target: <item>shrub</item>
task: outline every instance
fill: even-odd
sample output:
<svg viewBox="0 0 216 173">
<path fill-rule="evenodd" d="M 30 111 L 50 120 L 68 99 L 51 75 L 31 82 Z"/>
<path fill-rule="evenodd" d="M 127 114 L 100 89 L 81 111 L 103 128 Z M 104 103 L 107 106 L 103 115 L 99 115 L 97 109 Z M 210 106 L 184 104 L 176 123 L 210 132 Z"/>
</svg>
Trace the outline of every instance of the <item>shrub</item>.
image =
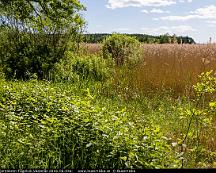
<svg viewBox="0 0 216 173">
<path fill-rule="evenodd" d="M 187 150 L 184 151 L 184 161 L 181 166 L 200 167 L 214 167 L 215 165 L 216 154 L 215 149 L 215 138 L 211 135 L 216 133 L 215 132 L 214 124 L 216 112 L 216 73 L 213 73 L 213 71 L 209 71 L 211 72 L 202 73 L 199 77 L 200 80 L 194 87 L 196 94 L 196 98 L 194 102 L 194 107 L 190 109 L 186 109 L 182 115 L 184 115 L 183 118 L 188 119 L 188 124 L 186 127 L 186 131 L 183 139 L 181 142 L 181 144 L 187 143 Z M 181 150 L 183 152 L 183 146 Z M 211 145 L 209 148 L 209 144 Z"/>
<path fill-rule="evenodd" d="M 5 77 L 5 75 L 3 71 L 3 69 L 0 65 L 0 79 L 4 79 Z"/>
<path fill-rule="evenodd" d="M 36 1 L 15 0 L 11 1 L 1 1 L 0 6 L 1 27 L 0 32 L 4 32 L 7 38 L 0 42 L 1 46 L 0 55 L 3 60 L 5 73 L 7 78 L 13 78 L 25 80 L 28 80 L 32 74 L 37 74 L 38 79 L 47 79 L 49 72 L 53 67 L 55 63 L 59 61 L 59 59 L 63 58 L 68 47 L 69 42 L 76 45 L 79 40 L 79 36 L 83 29 L 84 22 L 79 13 L 79 11 L 84 10 L 84 6 L 77 0 L 70 1 L 66 0 L 56 1 L 49 0 L 43 1 Z"/>
<path fill-rule="evenodd" d="M 48 46 L 41 43 L 42 37 L 40 41 L 35 42 L 31 36 L 31 35 L 25 33 L 21 34 L 13 32 L 8 32 L 8 39 L 3 42 L 3 47 L 5 48 L 1 50 L 2 58 L 3 56 L 4 71 L 8 79 L 14 78 L 19 79 L 27 80 L 30 76 L 32 73 L 36 73 L 40 79 L 44 77 L 45 71 L 46 71 L 52 66 L 48 60 L 50 57 L 51 59 L 50 50 L 51 50 Z"/>
<path fill-rule="evenodd" d="M 124 35 L 117 34 L 113 34 L 105 39 L 104 41 L 103 50 L 103 56 L 106 58 L 110 58 L 110 57 L 115 61 L 117 66 L 120 66 L 127 62 L 134 61 L 138 60 L 141 54 L 140 55 L 141 48 L 140 50 L 140 45 L 139 41 L 132 37 Z"/>
<path fill-rule="evenodd" d="M 106 81 L 112 74 L 112 64 L 113 63 L 108 60 L 106 60 L 101 57 L 96 55 L 82 56 L 72 55 L 69 51 L 67 57 L 55 65 L 55 68 L 53 72 L 53 79 L 56 81 L 67 81 L 74 82 L 80 80 Z"/>
<path fill-rule="evenodd" d="M 4 40 L 0 54 L 1 54 L 5 74 L 8 79 L 14 78 L 17 79 L 28 80 L 32 74 L 37 74 L 38 79 L 48 79 L 49 73 L 53 68 L 55 64 L 65 57 L 66 44 L 61 40 L 62 43 L 56 44 L 58 43 L 53 44 L 53 42 L 57 36 L 44 35 L 40 34 L 40 35 L 25 33 L 8 32 L 8 38 Z"/>
</svg>

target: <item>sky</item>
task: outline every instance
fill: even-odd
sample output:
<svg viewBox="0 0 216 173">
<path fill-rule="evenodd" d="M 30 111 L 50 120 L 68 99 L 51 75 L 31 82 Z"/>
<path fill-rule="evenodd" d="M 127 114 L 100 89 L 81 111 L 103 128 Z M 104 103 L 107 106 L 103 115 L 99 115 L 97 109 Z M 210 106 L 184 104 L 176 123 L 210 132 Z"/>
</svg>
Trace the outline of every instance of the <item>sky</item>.
<svg viewBox="0 0 216 173">
<path fill-rule="evenodd" d="M 82 12 L 82 14 L 87 23 L 85 31 L 88 33 L 111 33 L 115 32 L 120 33 L 135 33 L 157 35 L 169 33 L 170 35 L 175 34 L 179 36 L 189 36 L 193 38 L 198 43 L 204 43 L 208 42 L 211 36 L 213 42 L 216 42 L 216 0 L 80 0 L 81 3 L 86 7 L 86 11 Z"/>
</svg>

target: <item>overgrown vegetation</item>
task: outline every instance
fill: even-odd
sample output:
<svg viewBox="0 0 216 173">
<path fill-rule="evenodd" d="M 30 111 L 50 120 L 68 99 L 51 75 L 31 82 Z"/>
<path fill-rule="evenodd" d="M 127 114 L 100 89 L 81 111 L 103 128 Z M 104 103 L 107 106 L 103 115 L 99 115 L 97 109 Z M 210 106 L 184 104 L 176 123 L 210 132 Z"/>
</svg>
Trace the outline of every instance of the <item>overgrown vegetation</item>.
<svg viewBox="0 0 216 173">
<path fill-rule="evenodd" d="M 1 82 L 0 100 L 1 118 L 1 138 L 0 136 L 1 144 L 0 149 L 1 153 L 0 160 L 1 169 L 11 168 L 14 169 L 18 168 L 22 169 L 31 168 L 55 169 L 62 168 L 89 168 L 93 169 L 98 168 L 159 168 L 172 166 L 174 159 L 171 152 L 171 148 L 161 132 L 159 127 L 152 125 L 147 126 L 141 121 L 132 121 L 135 117 L 123 107 L 118 107 L 113 104 L 105 107 L 95 102 L 95 96 L 91 95 L 89 89 L 86 90 L 86 94 L 82 97 L 76 95 L 73 89 L 64 89 L 59 85 L 33 81 L 27 83 L 23 82 Z"/>
<path fill-rule="evenodd" d="M 205 105 L 201 106 L 196 104 L 199 100 L 191 101 L 182 99 L 178 100 L 172 99 L 169 95 L 165 94 L 161 96 L 156 94 L 152 97 L 147 97 L 140 95 L 129 99 L 124 97 L 124 89 L 108 88 L 97 83 L 78 81 L 71 85 L 71 83 L 57 83 L 41 82 L 34 79 L 28 82 L 12 82 L 1 80 L 0 85 L 0 113 L 1 121 L 0 132 L 1 169 L 10 168 L 16 169 L 37 168 L 48 168 L 53 169 L 66 168 L 70 169 L 77 168 L 95 169 L 100 168 L 177 168 L 184 167 L 215 167 L 215 154 L 214 135 L 215 98 L 209 95 Z M 208 73 L 196 87 L 198 94 L 198 99 L 201 93 L 215 92 L 215 78 L 210 77 Z M 110 83 L 106 86 L 111 87 Z"/>
<path fill-rule="evenodd" d="M 187 54 L 176 56 L 176 50 L 188 50 L 183 46 L 171 45 L 163 47 L 162 51 L 155 45 L 147 46 L 144 50 L 144 58 L 141 57 L 142 51 L 140 42 L 133 37 L 126 35 L 113 34 L 105 39 L 102 46 L 102 51 L 91 54 L 83 50 L 79 50 L 80 33 L 84 24 L 79 14 L 84 8 L 78 0 L 48 1 L 39 0 L 35 1 L 16 0 L 8 1 L 1 0 L 0 5 L 1 22 L 0 35 L 0 153 L 0 169 L 99 169 L 170 168 L 216 168 L 216 161 L 216 134 L 215 122 L 216 108 L 216 78 L 215 70 L 202 74 L 198 81 L 192 80 L 185 85 L 181 85 L 183 80 L 179 80 L 179 74 L 183 72 L 183 68 L 191 69 L 190 73 L 197 77 L 199 73 L 205 72 L 214 67 L 213 65 L 206 68 L 207 59 L 212 62 L 214 53 L 207 53 L 214 50 L 214 46 L 208 45 L 208 50 L 198 54 L 201 64 L 191 60 L 199 70 L 195 70 L 183 60 L 195 54 Z M 183 92 L 179 89 L 188 90 L 188 84 L 191 92 Z M 180 69 L 175 63 L 180 63 Z"/>
<path fill-rule="evenodd" d="M 51 74 L 51 78 L 53 81 L 60 82 L 77 82 L 85 80 L 86 81 L 104 81 L 113 76 L 113 68 L 114 64 L 111 59 L 106 60 L 102 58 L 104 57 L 93 55 L 86 56 L 80 55 L 75 55 L 69 52 L 68 51 L 67 57 L 56 64 Z"/>
<path fill-rule="evenodd" d="M 84 8 L 77 0 L 67 1 L 69 0 L 55 1 L 50 0 L 46 1 L 41 0 L 37 1 L 15 0 L 8 1 L 0 0 L 1 36 L 5 39 L 1 44 L 1 51 L 0 55 L 4 65 L 3 67 L 5 74 L 8 79 L 14 78 L 28 80 L 35 72 L 39 79 L 47 79 L 50 70 L 53 68 L 54 64 L 64 57 L 67 50 L 69 41 L 74 46 L 79 42 L 78 38 L 84 24 L 84 22 L 78 12 Z"/>
<path fill-rule="evenodd" d="M 140 59 L 141 51 L 141 45 L 139 41 L 134 38 L 124 35 L 114 34 L 112 36 L 108 37 L 104 40 L 103 49 L 103 56 L 105 59 L 108 58 L 112 58 L 115 62 L 117 66 L 122 66 L 122 65 L 138 61 Z"/>
</svg>

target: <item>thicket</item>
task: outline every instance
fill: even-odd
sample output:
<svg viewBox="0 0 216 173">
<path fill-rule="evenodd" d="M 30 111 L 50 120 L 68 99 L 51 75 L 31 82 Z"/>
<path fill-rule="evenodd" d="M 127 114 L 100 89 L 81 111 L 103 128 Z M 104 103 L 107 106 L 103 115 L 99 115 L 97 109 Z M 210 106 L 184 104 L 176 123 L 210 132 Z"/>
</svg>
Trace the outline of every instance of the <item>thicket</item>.
<svg viewBox="0 0 216 173">
<path fill-rule="evenodd" d="M 74 48 L 79 40 L 79 34 L 82 30 L 84 24 L 83 20 L 78 12 L 84 9 L 83 5 L 81 5 L 79 1 L 75 0 L 71 1 L 66 0 L 60 1 L 54 1 L 50 0 L 46 1 L 41 0 L 37 1 L 14 0 L 8 1 L 1 0 L 0 4 L 1 34 L 1 39 L 3 39 L 0 46 L 1 50 L 0 54 L 4 72 L 8 79 L 16 78 L 17 79 L 28 80 L 33 74 L 37 75 L 39 79 L 47 79 L 49 75 L 49 71 L 53 68 L 56 62 L 65 57 L 65 53 L 68 48 L 68 43 L 73 44 Z"/>
<path fill-rule="evenodd" d="M 181 139 L 175 145 L 179 147 L 179 150 L 182 154 L 182 161 L 181 168 L 188 167 L 215 167 L 216 165 L 215 158 L 216 160 L 216 151 L 212 144 L 214 145 L 214 139 L 211 139 L 211 134 L 215 134 L 215 129 L 214 127 L 216 111 L 216 74 L 213 70 L 209 72 L 203 73 L 199 76 L 199 82 L 193 87 L 196 94 L 195 99 L 190 103 L 193 103 L 193 107 L 184 109 L 182 107 L 180 115 L 182 120 L 186 122 L 185 129 L 182 134 L 183 134 Z"/>
<path fill-rule="evenodd" d="M 86 169 L 113 168 L 119 169 L 128 168 L 147 168 L 214 167 L 215 153 L 214 149 L 203 143 L 203 139 L 210 140 L 209 132 L 214 133 L 213 123 L 215 114 L 215 77 L 212 72 L 202 76 L 200 81 L 195 88 L 197 92 L 197 99 L 193 102 L 187 101 L 188 106 L 184 106 L 181 102 L 174 104 L 174 100 L 169 102 L 160 96 L 151 99 L 153 101 L 148 101 L 138 93 L 129 99 L 124 99 L 124 94 L 128 95 L 128 91 L 126 91 L 122 80 L 118 82 L 119 90 L 109 84 L 104 89 L 104 86 L 98 85 L 84 91 L 89 86 L 84 84 L 83 81 L 96 81 L 102 78 L 98 78 L 93 71 L 89 71 L 92 67 L 99 73 L 101 69 L 93 66 L 99 62 L 107 65 L 102 58 L 91 56 L 88 60 L 84 57 L 80 59 L 70 55 L 68 60 L 60 62 L 57 66 L 56 72 L 60 77 L 59 81 L 69 81 L 68 76 L 80 80 L 75 80 L 73 85 L 65 83 L 63 84 L 44 82 L 38 82 L 35 78 L 28 82 L 11 82 L 3 80 L 0 81 L 0 153 L 1 151 L 0 161 L 1 169 L 18 169 L 37 168 L 56 169 L 63 168 L 67 169 L 80 168 Z M 92 88 L 98 95 L 91 94 Z"/>
<path fill-rule="evenodd" d="M 135 63 L 140 59 L 141 51 L 141 45 L 139 41 L 132 37 L 124 35 L 114 34 L 105 39 L 103 43 L 103 47 L 102 50 L 103 52 L 103 56 L 105 59 L 110 58 L 114 60 L 117 66 L 121 66 L 125 64 L 131 63 Z"/>
<path fill-rule="evenodd" d="M 104 82 L 109 79 L 113 77 L 113 72 L 114 65 L 113 61 L 108 59 L 104 59 L 102 56 L 96 55 L 87 55 L 85 56 L 81 55 L 77 55 L 70 52 L 67 52 L 67 57 L 61 60 L 59 61 L 61 62 L 56 63 L 51 73 L 50 74 L 50 80 L 57 82 L 80 82 L 85 80 L 86 81 Z"/>
<path fill-rule="evenodd" d="M 182 99 L 176 101 L 172 100 L 166 95 L 167 99 L 163 96 L 159 95 L 150 99 L 140 95 L 130 100 L 125 100 L 121 93 L 114 93 L 116 88 L 104 88 L 99 85 L 85 84 L 81 85 L 77 82 L 72 85 L 63 83 L 38 82 L 35 78 L 28 82 L 11 82 L 0 79 L 0 165 L 0 169 L 29 169 L 35 168 L 58 169 L 63 168 L 68 169 L 81 168 L 85 169 L 114 168 L 118 169 L 129 168 L 174 168 L 215 167 L 215 158 L 214 141 L 211 140 L 215 132 L 214 125 L 215 111 L 215 101 L 216 81 L 213 72 L 201 75 L 200 81 L 195 87 L 198 96 L 192 101 Z M 108 93 L 115 95 L 105 95 Z"/>
</svg>

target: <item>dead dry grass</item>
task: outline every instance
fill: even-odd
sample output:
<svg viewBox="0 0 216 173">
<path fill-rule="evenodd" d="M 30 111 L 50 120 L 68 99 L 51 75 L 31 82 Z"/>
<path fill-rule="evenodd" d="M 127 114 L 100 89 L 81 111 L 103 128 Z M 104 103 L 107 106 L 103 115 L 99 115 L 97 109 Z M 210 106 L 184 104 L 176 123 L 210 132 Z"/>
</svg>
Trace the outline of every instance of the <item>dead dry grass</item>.
<svg viewBox="0 0 216 173">
<path fill-rule="evenodd" d="M 137 67 L 136 71 L 137 81 L 143 81 L 139 84 L 146 83 L 150 83 L 154 87 L 172 88 L 175 92 L 191 92 L 191 85 L 197 82 L 197 77 L 203 72 L 208 71 L 212 69 L 216 69 L 216 45 L 183 45 L 167 44 L 165 45 L 143 45 L 143 62 Z"/>
<path fill-rule="evenodd" d="M 80 45 L 81 51 L 83 54 L 96 54 L 100 52 L 102 48 L 102 44 L 97 44 L 93 43 L 89 44 L 91 43 L 83 43 Z"/>
<path fill-rule="evenodd" d="M 130 75 L 126 75 L 130 83 L 130 87 L 138 89 L 139 91 L 149 89 L 162 89 L 172 88 L 175 93 L 191 94 L 192 85 L 197 82 L 197 77 L 203 72 L 216 69 L 216 44 L 195 44 L 191 45 L 181 44 L 143 44 L 143 53 L 141 62 L 135 67 L 131 70 Z M 86 44 L 84 47 L 86 48 L 88 53 L 99 53 L 101 49 L 102 45 L 100 44 Z"/>
</svg>

